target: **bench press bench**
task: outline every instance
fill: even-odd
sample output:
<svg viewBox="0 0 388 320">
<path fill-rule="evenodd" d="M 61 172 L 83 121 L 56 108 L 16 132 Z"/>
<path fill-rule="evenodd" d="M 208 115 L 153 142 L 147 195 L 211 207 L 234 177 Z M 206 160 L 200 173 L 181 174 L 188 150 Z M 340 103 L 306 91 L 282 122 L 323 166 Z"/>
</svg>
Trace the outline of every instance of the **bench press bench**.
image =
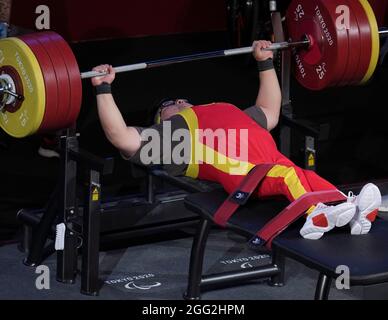
<svg viewBox="0 0 388 320">
<path fill-rule="evenodd" d="M 279 286 L 284 285 L 285 263 L 285 257 L 293 259 L 319 272 L 315 295 L 315 300 L 328 300 L 332 280 L 340 276 L 336 272 L 337 267 L 343 265 L 349 267 L 350 273 L 350 285 L 359 286 L 373 285 L 388 282 L 388 221 L 378 218 L 375 222 L 369 234 L 362 236 L 351 236 L 348 227 L 337 228 L 326 234 L 322 239 L 315 241 L 303 239 L 299 233 L 303 221 L 298 221 L 294 223 L 286 230 L 275 238 L 272 243 L 272 263 L 268 265 L 240 271 L 208 275 L 203 275 L 202 269 L 207 239 L 212 225 L 214 225 L 214 216 L 218 209 L 228 197 L 227 193 L 221 189 L 208 192 L 189 195 L 185 200 L 185 206 L 190 210 L 198 214 L 201 218 L 193 244 L 191 255 L 188 287 L 184 299 L 191 300 L 200 299 L 201 291 L 208 290 L 213 288 L 239 284 L 245 281 L 249 281 L 268 278 L 270 285 Z M 250 239 L 270 220 L 287 206 L 287 202 L 281 201 L 250 199 L 246 205 L 240 207 L 229 220 L 226 226 L 227 230 L 243 235 Z"/>
</svg>

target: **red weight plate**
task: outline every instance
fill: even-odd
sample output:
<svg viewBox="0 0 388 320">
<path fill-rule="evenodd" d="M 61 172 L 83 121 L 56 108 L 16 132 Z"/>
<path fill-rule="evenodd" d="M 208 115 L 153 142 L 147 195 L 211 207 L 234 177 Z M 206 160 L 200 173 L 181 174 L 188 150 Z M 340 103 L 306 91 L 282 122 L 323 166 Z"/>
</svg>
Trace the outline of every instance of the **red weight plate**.
<svg viewBox="0 0 388 320">
<path fill-rule="evenodd" d="M 286 19 L 289 36 L 293 41 L 299 41 L 306 34 L 313 40 L 312 44 L 308 50 L 293 50 L 295 62 L 295 76 L 301 85 L 312 90 L 320 90 L 335 85 L 344 75 L 347 63 L 348 47 L 348 34 L 346 29 L 337 29 L 336 24 L 336 9 L 338 5 L 338 1 L 332 0 L 293 0 L 288 8 Z"/>
<path fill-rule="evenodd" d="M 60 50 L 61 52 L 67 68 L 71 85 L 71 111 L 68 124 L 66 125 L 70 126 L 74 124 L 78 118 L 82 102 L 82 82 L 80 73 L 78 65 L 74 55 L 71 49 L 65 40 L 59 35 L 53 32 L 48 33 L 50 38 Z"/>
<path fill-rule="evenodd" d="M 61 65 L 64 66 L 64 70 L 66 70 L 65 75 L 66 73 L 67 80 L 65 83 L 66 88 L 68 88 L 69 99 L 67 105 L 63 105 L 63 107 L 61 110 L 61 115 L 63 122 L 62 128 L 67 128 L 71 126 L 72 124 L 70 120 L 72 111 L 71 92 L 71 86 L 72 86 L 69 73 L 67 69 L 66 62 L 67 61 L 64 61 L 63 55 L 61 51 L 61 48 L 57 45 L 55 39 L 54 42 L 51 38 L 51 35 L 56 33 L 50 31 L 44 33 L 44 38 L 41 40 L 47 43 L 50 43 L 51 49 L 56 51 L 58 60 L 61 60 Z"/>
<path fill-rule="evenodd" d="M 59 102 L 58 100 L 57 119 L 58 129 L 62 129 L 66 128 L 70 107 L 70 96 L 71 98 L 69 78 L 66 66 L 64 62 L 61 54 L 57 47 L 53 44 L 46 32 L 34 34 L 36 40 L 45 48 L 51 59 L 55 71 L 57 84 L 58 84 L 58 94 Z"/>
<path fill-rule="evenodd" d="M 359 62 L 355 67 L 355 71 L 353 79 L 350 84 L 359 84 L 365 75 L 368 69 L 370 63 L 371 57 L 372 48 L 371 31 L 370 24 L 364 9 L 358 0 L 348 1 L 351 9 L 357 20 L 358 25 L 359 29 L 360 47 L 360 56 Z"/>
<path fill-rule="evenodd" d="M 361 45 L 360 40 L 360 34 L 356 12 L 354 12 L 353 7 L 353 0 L 341 0 L 342 5 L 345 5 L 349 10 L 349 26 L 346 26 L 348 34 L 348 59 L 346 68 L 345 73 L 343 77 L 337 84 L 339 86 L 345 86 L 354 83 L 356 76 L 357 72 L 357 68 L 359 64 L 360 60 Z M 348 12 L 344 12 L 345 16 Z"/>
<path fill-rule="evenodd" d="M 41 43 L 37 42 L 32 34 L 17 37 L 21 40 L 26 43 L 29 47 L 34 53 L 40 65 L 44 80 L 45 84 L 45 89 L 46 103 L 43 121 L 42 122 L 39 131 L 44 132 L 54 131 L 57 130 L 56 116 L 57 112 L 58 100 L 58 88 L 56 80 L 55 71 L 49 56 L 45 50 L 40 44 Z"/>
</svg>

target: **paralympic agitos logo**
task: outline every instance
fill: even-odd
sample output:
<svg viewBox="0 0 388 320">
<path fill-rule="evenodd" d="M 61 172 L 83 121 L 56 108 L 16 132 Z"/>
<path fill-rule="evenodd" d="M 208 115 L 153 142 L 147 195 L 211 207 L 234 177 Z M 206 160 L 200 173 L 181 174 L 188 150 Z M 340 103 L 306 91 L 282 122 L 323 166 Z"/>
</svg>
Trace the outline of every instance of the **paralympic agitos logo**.
<svg viewBox="0 0 388 320">
<path fill-rule="evenodd" d="M 265 259 L 269 259 L 270 257 L 270 255 L 266 254 L 263 254 L 259 255 L 251 256 L 249 257 L 237 258 L 226 260 L 221 260 L 220 263 L 224 265 L 229 265 L 240 264 L 240 268 L 242 269 L 246 269 L 253 268 L 255 264 L 255 261 L 259 261 Z"/>
<path fill-rule="evenodd" d="M 132 281 L 125 285 L 125 288 L 131 290 L 135 289 L 142 290 L 149 290 L 153 288 L 158 287 L 162 285 L 160 282 L 156 282 L 152 284 L 146 285 L 147 284 L 139 285 Z"/>
<path fill-rule="evenodd" d="M 120 278 L 121 279 L 106 280 L 105 283 L 109 285 L 124 284 L 124 288 L 130 290 L 150 290 L 154 288 L 162 286 L 162 283 L 157 281 L 148 282 L 147 280 L 154 278 L 155 278 L 155 274 L 143 274 L 145 275 L 140 275 L 128 277 Z"/>
</svg>

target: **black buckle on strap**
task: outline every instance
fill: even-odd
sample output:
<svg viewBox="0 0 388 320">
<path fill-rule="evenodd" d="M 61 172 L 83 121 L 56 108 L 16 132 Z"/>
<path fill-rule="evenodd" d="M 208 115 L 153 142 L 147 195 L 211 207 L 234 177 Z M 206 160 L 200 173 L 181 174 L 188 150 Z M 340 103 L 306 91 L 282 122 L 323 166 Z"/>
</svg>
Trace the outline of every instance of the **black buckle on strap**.
<svg viewBox="0 0 388 320">
<path fill-rule="evenodd" d="M 250 194 L 246 192 L 238 191 L 236 191 L 231 198 L 232 201 L 240 205 L 241 206 L 246 204 L 250 196 Z"/>
<path fill-rule="evenodd" d="M 263 247 L 266 243 L 266 241 L 257 236 L 255 236 L 249 241 L 248 245 L 252 248 L 256 248 Z"/>
</svg>

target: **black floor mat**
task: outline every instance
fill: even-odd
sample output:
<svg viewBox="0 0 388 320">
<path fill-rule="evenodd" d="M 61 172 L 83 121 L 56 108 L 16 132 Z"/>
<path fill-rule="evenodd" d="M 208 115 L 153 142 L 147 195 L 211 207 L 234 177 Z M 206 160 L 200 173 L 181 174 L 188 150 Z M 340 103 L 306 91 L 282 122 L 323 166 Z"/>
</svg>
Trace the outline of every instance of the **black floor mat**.
<svg viewBox="0 0 388 320">
<path fill-rule="evenodd" d="M 75 299 L 142 300 L 181 300 L 186 287 L 192 237 L 139 245 L 100 253 L 100 273 L 103 284 L 99 298 L 88 297 L 80 294 L 80 280 L 78 276 L 76 285 L 69 285 L 58 283 L 55 279 L 55 255 L 45 262 L 51 273 L 50 290 L 38 290 L 35 283 L 40 274 L 35 274 L 35 269 L 27 268 L 22 264 L 23 254 L 18 251 L 16 245 L 8 245 L 0 248 L 0 267 L 2 271 L 0 275 L 0 299 L 46 299 L 64 300 Z M 272 299 L 287 300 L 296 300 L 313 299 L 318 273 L 297 263 L 287 259 L 286 280 L 286 285 L 281 288 L 270 287 L 261 280 L 253 283 L 204 293 L 201 299 L 208 300 L 268 300 Z M 210 235 L 204 270 L 208 273 L 246 268 L 266 263 L 269 258 L 266 252 L 258 252 L 252 251 L 245 246 L 245 239 L 229 233 L 215 230 Z M 368 293 L 366 288 L 353 288 L 341 291 L 333 288 L 329 299 L 365 299 Z M 368 288 L 369 292 L 375 292 L 374 288 Z"/>
</svg>

